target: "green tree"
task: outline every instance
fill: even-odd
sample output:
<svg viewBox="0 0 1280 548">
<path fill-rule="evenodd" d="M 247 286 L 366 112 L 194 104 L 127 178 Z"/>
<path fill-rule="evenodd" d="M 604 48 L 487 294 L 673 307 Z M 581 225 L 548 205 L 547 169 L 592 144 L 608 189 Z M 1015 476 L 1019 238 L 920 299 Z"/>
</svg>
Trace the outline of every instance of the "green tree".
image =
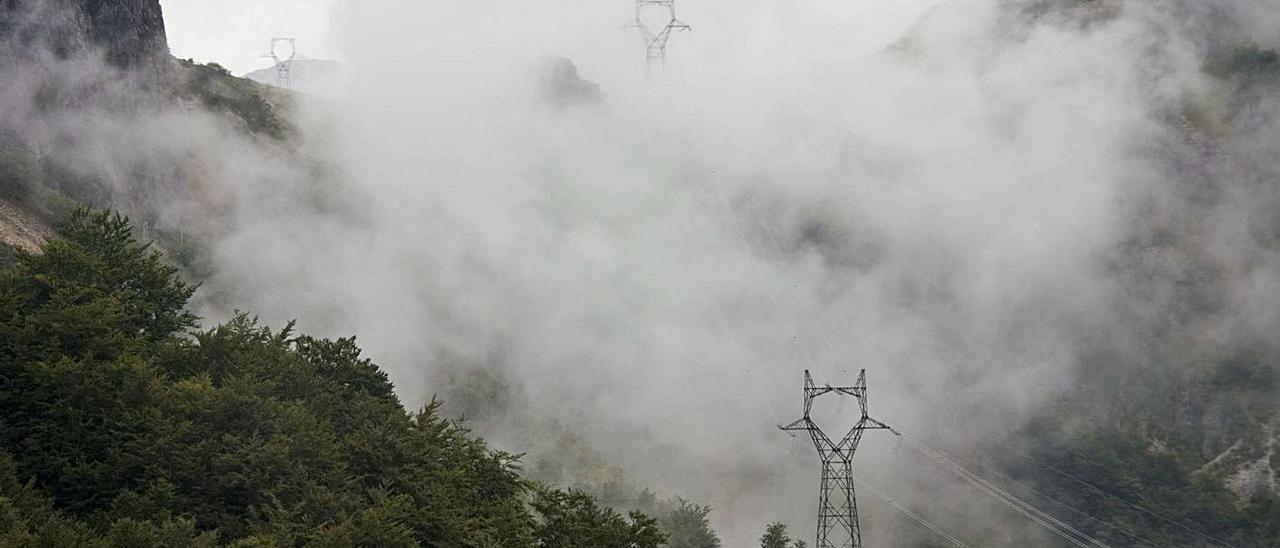
<svg viewBox="0 0 1280 548">
<path fill-rule="evenodd" d="M 761 544 L 761 548 L 793 548 L 802 548 L 805 544 L 801 541 L 796 541 L 795 545 L 792 544 L 793 541 L 787 531 L 786 525 L 780 522 L 775 522 L 768 525 L 765 532 L 760 539 Z"/>
<path fill-rule="evenodd" d="M 711 530 L 708 518 L 712 508 L 691 503 L 682 499 L 678 499 L 676 507 L 659 518 L 659 526 L 669 537 L 666 547 L 671 548 L 717 548 L 722 544 L 715 533 Z"/>
<path fill-rule="evenodd" d="M 562 491 L 541 487 L 535 490 L 532 505 L 540 517 L 536 530 L 538 546 L 546 548 L 656 548 L 667 540 L 655 520 L 639 512 L 632 512 L 625 518 L 613 510 L 599 505 L 589 495 L 577 490 Z"/>
</svg>

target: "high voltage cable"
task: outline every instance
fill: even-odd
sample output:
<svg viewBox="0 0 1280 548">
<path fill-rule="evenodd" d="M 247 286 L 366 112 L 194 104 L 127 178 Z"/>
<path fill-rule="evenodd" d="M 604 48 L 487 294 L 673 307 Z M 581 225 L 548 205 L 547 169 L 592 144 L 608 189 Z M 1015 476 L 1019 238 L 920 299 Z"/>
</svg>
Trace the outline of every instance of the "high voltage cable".
<svg viewBox="0 0 1280 548">
<path fill-rule="evenodd" d="M 873 486 L 856 476 L 853 476 L 854 481 L 877 497 L 883 500 L 890 505 L 939 535 L 945 538 L 953 544 L 962 548 L 969 548 L 969 546 L 962 541 L 911 510 L 900 504 Z"/>
<path fill-rule="evenodd" d="M 1108 546 L 1100 541 L 1043 511 L 1031 504 L 993 484 L 948 458 L 943 454 L 933 449 L 912 437 L 903 435 L 910 445 L 926 456 L 934 460 L 960 478 L 968 482 L 976 488 L 995 498 L 1024 516 L 1077 546 L 1085 548 L 1091 545 L 1104 548 Z"/>
<path fill-rule="evenodd" d="M 1158 546 L 1153 542 L 1125 529 L 1064 503 L 1038 490 L 977 462 L 956 456 L 956 459 L 963 461 L 982 469 L 1003 480 L 1009 482 L 1059 506 L 1071 511 L 1103 526 L 1119 532 L 1145 545 Z"/>
<path fill-rule="evenodd" d="M 1077 539 L 1066 532 L 1059 529 L 1022 506 L 1014 504 L 1000 496 L 997 492 L 982 484 L 973 477 L 960 470 L 943 463 L 944 468 L 946 468 L 959 478 L 968 482 L 977 489 L 1003 503 L 1030 520 L 1075 545 L 1082 548 L 1087 548 L 1088 544 Z"/>
<path fill-rule="evenodd" d="M 737 341 L 736 333 L 725 311 L 727 307 L 723 297 L 719 292 L 711 291 L 716 302 L 713 307 L 717 317 L 725 327 L 729 337 Z M 774 418 L 776 424 L 781 425 L 783 421 L 767 394 L 769 394 L 751 373 L 752 368 L 744 370 L 744 374 L 760 394 L 763 401 Z M 750 248 L 746 246 L 745 237 L 740 236 L 744 249 L 750 254 Z M 736 217 L 733 224 L 738 228 Z M 764 363 L 756 361 L 758 366 Z M 797 437 L 793 434 L 788 433 L 793 438 Z M 752 254 L 753 261 L 756 258 Z"/>
<path fill-rule="evenodd" d="M 848 359 L 847 352 L 839 352 L 831 340 L 835 337 L 830 337 L 823 326 L 823 322 L 818 317 L 815 307 L 803 307 L 808 310 L 813 320 L 813 324 L 819 332 L 819 339 L 827 348 L 833 357 L 841 357 Z M 772 227 L 767 218 L 761 217 L 760 224 L 765 230 L 766 234 L 773 245 L 775 251 L 779 256 L 783 255 L 783 249 Z M 794 286 L 798 291 L 798 285 Z"/>
<path fill-rule="evenodd" d="M 1082 547 L 1089 545 L 1101 546 L 1105 545 L 1010 493 L 984 479 L 914 438 L 907 438 L 909 444 L 922 453 L 938 462 L 953 473 L 989 495 L 994 497 L 1030 519 L 1052 531 L 1072 543 Z"/>
<path fill-rule="evenodd" d="M 1199 531 L 1185 524 L 1125 499 L 1091 483 L 1072 475 L 1036 458 L 1026 454 L 1000 441 L 986 436 L 981 436 L 997 444 L 1011 452 L 1042 467 L 1090 488 L 1106 496 L 1114 499 L 1134 509 L 1179 527 L 1201 538 L 1228 548 L 1236 548 L 1235 546 L 1226 542 Z"/>
<path fill-rule="evenodd" d="M 738 236 L 741 246 L 753 262 L 761 262 L 759 258 L 749 244 L 747 240 L 745 231 L 732 209 L 732 204 L 722 181 L 716 173 L 712 172 L 711 176 L 716 186 L 722 202 Z M 810 363 L 817 363 L 813 356 L 805 346 L 800 343 L 799 333 L 783 312 L 780 302 L 768 283 L 764 283 L 766 293 L 778 314 L 779 318 L 791 333 L 793 342 L 799 350 Z"/>
</svg>

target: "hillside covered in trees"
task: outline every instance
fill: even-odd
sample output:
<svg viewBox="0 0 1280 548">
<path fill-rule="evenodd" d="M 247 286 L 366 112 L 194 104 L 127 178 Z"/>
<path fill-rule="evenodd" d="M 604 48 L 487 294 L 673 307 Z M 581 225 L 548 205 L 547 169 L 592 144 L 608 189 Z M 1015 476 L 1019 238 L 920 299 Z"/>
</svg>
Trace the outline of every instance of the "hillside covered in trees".
<svg viewBox="0 0 1280 548">
<path fill-rule="evenodd" d="M 19 251 L 0 275 L 0 513 L 0 546 L 439 546 L 654 547 L 668 538 L 654 519 L 637 512 L 624 517 L 584 495 L 522 480 L 517 456 L 490 449 L 463 426 L 441 416 L 437 401 L 411 413 L 402 407 L 384 373 L 362 356 L 354 339 L 323 340 L 263 326 L 247 315 L 204 330 L 184 307 L 192 291 L 158 253 L 135 241 L 125 218 L 80 210 L 69 220 L 64 236 L 48 243 L 39 255 Z"/>
</svg>

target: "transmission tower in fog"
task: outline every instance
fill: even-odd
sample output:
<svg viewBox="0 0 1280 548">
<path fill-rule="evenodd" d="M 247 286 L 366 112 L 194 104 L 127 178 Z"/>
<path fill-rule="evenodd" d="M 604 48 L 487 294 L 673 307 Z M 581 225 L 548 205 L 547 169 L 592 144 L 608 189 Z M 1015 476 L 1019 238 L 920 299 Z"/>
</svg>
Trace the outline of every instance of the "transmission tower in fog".
<svg viewBox="0 0 1280 548">
<path fill-rule="evenodd" d="M 277 37 L 271 39 L 269 52 L 262 56 L 273 59 L 276 73 L 276 86 L 283 89 L 291 89 L 291 70 L 293 61 L 297 59 L 296 38 L 290 38 Z M 288 56 L 283 56 L 284 50 L 287 50 Z"/>
<path fill-rule="evenodd" d="M 819 500 L 816 548 L 862 548 L 852 470 L 852 461 L 859 442 L 866 430 L 886 430 L 898 434 L 896 430 L 868 415 L 866 373 L 864 368 L 854 386 L 815 385 L 808 369 L 804 374 L 804 412 L 802 418 L 786 426 L 778 425 L 782 430 L 790 432 L 800 431 L 807 432 L 811 438 L 822 462 L 821 482 Z M 839 397 L 853 396 L 858 402 L 862 417 L 838 442 L 832 440 L 810 417 L 815 398 L 831 393 Z"/>
<path fill-rule="evenodd" d="M 636 0 L 634 21 L 628 27 L 638 29 L 644 42 L 646 50 L 646 77 L 651 76 L 655 67 L 661 68 L 665 66 L 666 48 L 671 35 L 676 32 L 692 30 L 690 26 L 678 20 L 675 8 L 675 0 Z M 664 17 L 669 16 L 664 26 L 656 30 L 650 28 L 644 22 L 646 14 L 657 12 Z"/>
</svg>

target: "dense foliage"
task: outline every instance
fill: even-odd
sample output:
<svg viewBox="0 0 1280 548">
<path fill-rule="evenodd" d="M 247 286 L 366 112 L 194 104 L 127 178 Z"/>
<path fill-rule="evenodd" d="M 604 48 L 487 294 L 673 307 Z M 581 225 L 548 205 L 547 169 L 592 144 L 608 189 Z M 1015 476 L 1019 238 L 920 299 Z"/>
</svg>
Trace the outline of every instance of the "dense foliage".
<svg viewBox="0 0 1280 548">
<path fill-rule="evenodd" d="M 668 548 L 718 548 L 722 545 L 716 534 L 711 530 L 708 517 L 711 511 L 709 506 L 695 504 L 681 499 L 677 501 L 676 506 L 661 516 L 658 521 L 663 531 L 669 533 Z"/>
<path fill-rule="evenodd" d="M 74 203 L 54 181 L 61 181 L 70 185 L 80 182 L 76 177 L 68 176 L 59 166 L 45 158 L 40 158 L 17 139 L 0 133 L 0 201 L 20 207 L 38 217 L 46 219 L 58 219 L 67 217 L 74 208 Z"/>
<path fill-rule="evenodd" d="M 1154 447 L 1144 434 L 1120 424 L 1110 428 L 1078 429 L 1065 426 L 1059 415 L 1045 415 L 1022 430 L 1022 443 L 999 464 L 1019 482 L 1035 490 L 1022 492 L 1042 507 L 1070 519 L 1079 528 L 1109 545 L 1124 546 L 1151 543 L 1161 546 L 1206 546 L 1211 545 L 1280 546 L 1280 502 L 1268 491 L 1263 491 L 1251 500 L 1241 500 L 1227 490 L 1219 479 L 1198 471 L 1205 461 L 1193 452 L 1176 446 Z"/>
<path fill-rule="evenodd" d="M 710 523 L 711 507 L 694 503 L 677 496 L 661 496 L 636 482 L 625 468 L 609 460 L 587 439 L 567 425 L 543 415 L 528 405 L 528 399 L 512 375 L 512 369 L 503 367 L 501 362 L 477 362 L 456 358 L 446 358 L 440 369 L 441 374 L 432 385 L 445 395 L 447 414 L 465 417 L 471 427 L 480 432 L 491 431 L 528 452 L 524 457 L 526 478 L 553 485 L 568 486 L 593 498 L 601 505 L 621 511 L 635 511 L 657 518 L 657 527 L 668 537 L 667 548 L 719 548 L 721 542 Z"/>
<path fill-rule="evenodd" d="M 775 522 L 768 525 L 764 533 L 760 539 L 761 548 L 806 548 L 806 543 L 802 540 L 792 539 L 788 533 L 786 525 L 780 522 Z"/>
<path fill-rule="evenodd" d="M 125 218 L 81 211 L 72 216 L 63 239 L 50 242 L 41 255 L 17 252 L 15 264 L 0 273 L 0 545 L 161 546 L 189 545 L 294 546 L 597 546 L 627 548 L 655 547 L 666 540 L 653 519 L 636 512 L 626 519 L 584 494 L 533 485 L 519 477 L 516 456 L 493 450 L 456 423 L 441 417 L 439 401 L 410 414 L 400 405 L 385 374 L 362 356 L 353 339 L 324 340 L 268 329 L 244 314 L 211 330 L 195 331 L 196 319 L 183 309 L 194 288 L 182 282 L 157 253 L 136 242 Z"/>
</svg>

